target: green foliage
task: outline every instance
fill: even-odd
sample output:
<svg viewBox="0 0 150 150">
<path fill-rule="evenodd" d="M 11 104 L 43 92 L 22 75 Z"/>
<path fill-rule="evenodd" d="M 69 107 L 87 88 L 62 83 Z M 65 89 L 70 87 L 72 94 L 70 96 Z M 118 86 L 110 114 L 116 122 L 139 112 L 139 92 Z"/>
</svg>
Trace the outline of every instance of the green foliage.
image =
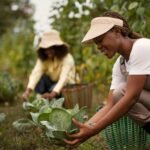
<svg viewBox="0 0 150 150">
<path fill-rule="evenodd" d="M 6 114 L 4 113 L 0 113 L 0 123 L 2 123 L 6 118 Z"/>
<path fill-rule="evenodd" d="M 124 16 L 128 20 L 129 24 L 134 31 L 139 33 L 145 36 L 150 37 L 150 29 L 148 25 L 150 22 L 150 0 L 138 0 L 134 1 L 130 0 L 123 1 L 125 0 L 92 0 L 88 1 L 74 0 L 66 0 L 65 4 L 58 3 L 57 0 L 53 5 L 53 9 L 54 11 L 58 10 L 58 13 L 51 13 L 51 17 L 54 21 L 52 24 L 53 27 L 60 31 L 62 36 L 64 40 L 70 44 L 72 53 L 75 58 L 77 67 L 77 71 L 80 73 L 82 81 L 95 82 L 97 86 L 101 93 L 105 94 L 107 92 L 111 79 L 111 72 L 113 64 L 116 58 L 111 61 L 106 60 L 105 56 L 97 56 L 96 52 L 96 48 L 92 46 L 85 46 L 81 44 L 82 39 L 89 28 L 91 19 L 94 17 L 99 16 L 104 12 L 110 10 L 118 12 Z"/>
<path fill-rule="evenodd" d="M 25 19 L 30 18 L 30 17 L 33 12 L 33 7 L 30 5 L 28 0 L 1 0 L 0 3 L 0 35 L 1 35 L 7 32 L 8 28 L 11 28 L 15 26 L 17 20 L 20 19 Z"/>
<path fill-rule="evenodd" d="M 20 119 L 16 121 L 14 121 L 12 125 L 14 129 L 17 129 L 15 130 L 21 133 L 27 132 L 31 132 L 31 131 L 35 126 L 33 122 L 31 120 L 27 119 Z"/>
<path fill-rule="evenodd" d="M 108 90 L 111 79 L 111 72 L 113 64 L 116 58 L 110 61 L 106 59 L 103 55 L 98 55 L 96 51 L 96 47 L 92 46 L 85 46 L 81 44 L 81 42 L 90 25 L 90 22 L 93 17 L 99 16 L 105 11 L 110 10 L 118 12 L 124 16 L 128 21 L 133 31 L 135 31 L 143 35 L 143 36 L 150 37 L 150 29 L 148 25 L 150 24 L 150 1 L 148 0 L 107 0 L 65 0 L 63 3 L 56 1 L 53 3 L 53 7 L 51 11 L 51 17 L 49 17 L 55 21 L 52 24 L 52 26 L 61 32 L 61 35 L 66 42 L 69 43 L 71 51 L 75 59 L 77 68 L 77 72 L 79 72 L 82 82 L 94 82 L 98 90 L 105 96 Z M 33 50 L 33 40 L 34 36 L 33 25 L 34 22 L 30 19 L 33 12 L 33 6 L 30 5 L 28 0 L 0 0 L 0 31 L 1 35 L 0 46 L 0 70 L 10 72 L 14 75 L 26 79 L 35 63 L 35 53 Z"/>
<path fill-rule="evenodd" d="M 52 139 L 55 144 L 65 144 L 63 141 L 64 138 L 67 138 L 66 133 L 66 132 L 70 133 L 79 131 L 78 130 L 78 128 L 73 124 L 72 119 L 73 117 L 81 122 L 84 122 L 85 120 L 86 112 L 87 114 L 85 107 L 82 107 L 80 110 L 78 105 L 77 105 L 72 109 L 67 109 L 63 108 L 64 98 L 56 99 L 58 100 L 54 99 L 51 101 L 50 102 L 45 99 L 41 98 L 38 96 L 39 97 L 35 97 L 35 99 L 31 101 L 29 100 L 28 102 L 24 102 L 23 107 L 26 111 L 30 112 L 32 120 L 36 126 L 41 128 L 45 132 L 45 136 L 49 138 L 51 141 Z"/>
<path fill-rule="evenodd" d="M 5 73 L 0 73 L 0 102 L 13 102 L 16 98 L 18 94 L 18 91 L 19 93 L 21 87 L 21 83 L 17 80 L 13 79 L 10 75 L 11 74 Z"/>
<path fill-rule="evenodd" d="M 12 129 L 12 122 L 19 119 L 19 118 L 23 118 L 25 117 L 23 113 L 22 112 L 22 107 L 21 109 L 22 103 L 22 102 L 18 100 L 13 107 L 5 107 L 2 105 L 0 105 L 0 112 L 2 112 L 6 114 L 6 119 L 4 122 L 0 123 L 0 149 L 7 150 L 65 150 L 69 149 L 66 147 L 62 147 L 54 145 L 51 141 L 49 141 L 47 137 L 45 137 L 43 132 L 36 127 L 32 130 L 29 132 L 23 132 L 22 134 L 14 129 L 13 127 Z M 96 135 L 98 136 L 94 136 L 87 141 L 75 148 L 73 149 L 78 150 L 107 150 L 106 142 L 104 140 L 100 134 Z"/>
<path fill-rule="evenodd" d="M 102 86 L 103 84 L 106 85 L 110 82 L 110 74 L 111 70 L 107 69 L 112 67 L 108 65 L 108 63 L 104 61 L 104 57 L 96 57 L 96 48 L 92 46 L 86 47 L 83 45 L 81 45 L 81 41 L 88 29 L 90 24 L 90 20 L 96 15 L 98 11 L 103 12 L 101 11 L 105 9 L 100 6 L 102 5 L 95 5 L 99 2 L 98 1 L 90 2 L 90 4 L 86 4 L 85 1 L 68 1 L 68 2 L 65 6 L 63 5 L 57 5 L 59 4 L 54 5 L 54 9 L 60 10 L 60 18 L 55 15 L 51 16 L 54 20 L 53 24 L 52 24 L 54 28 L 58 29 L 61 33 L 63 39 L 69 43 L 71 47 L 71 51 L 76 61 L 77 71 L 80 75 L 81 81 L 84 82 L 95 82 L 102 91 L 106 91 L 107 87 Z M 102 61 L 104 66 L 104 70 L 99 67 L 99 63 L 100 65 Z M 82 6 L 82 12 L 81 10 L 77 8 L 77 4 Z M 108 76 L 105 75 L 107 74 Z M 100 82 L 102 81 L 103 83 Z"/>
<path fill-rule="evenodd" d="M 23 103 L 23 109 L 29 112 L 38 112 L 42 106 L 49 105 L 49 101 L 43 98 L 39 95 L 36 95 L 34 94 L 30 96 L 28 101 Z"/>
<path fill-rule="evenodd" d="M 33 26 L 33 22 L 31 17 L 33 13 L 33 7 L 29 2 L 28 0 L 1 0 L 0 3 L 0 35 L 1 33 L 0 42 L 0 70 L 9 72 L 14 75 L 18 77 L 26 77 L 28 73 L 29 75 L 30 69 L 33 65 L 35 59 L 35 55 L 33 49 L 33 41 L 34 35 Z"/>
<path fill-rule="evenodd" d="M 29 73 L 35 62 L 35 53 L 33 49 L 33 41 L 34 37 L 33 26 L 33 22 L 31 21 L 26 22 L 24 21 L 18 21 L 16 28 L 12 31 L 10 30 L 1 38 L 2 43 L 0 47 L 0 56 L 1 54 L 0 64 L 6 64 L 0 66 L 0 70 L 7 71 L 11 72 L 12 74 L 21 76 L 26 77 Z"/>
<path fill-rule="evenodd" d="M 148 26 L 148 25 L 150 22 L 150 11 L 149 13 L 150 5 L 150 1 L 148 0 L 138 0 L 134 1 L 130 0 L 125 1 L 123 0 L 114 0 L 110 2 L 109 0 L 106 0 L 106 5 L 108 10 L 109 9 L 118 12 L 123 15 L 127 19 L 130 26 L 132 30 L 139 33 L 144 36 L 149 37 L 150 37 L 150 30 Z"/>
</svg>

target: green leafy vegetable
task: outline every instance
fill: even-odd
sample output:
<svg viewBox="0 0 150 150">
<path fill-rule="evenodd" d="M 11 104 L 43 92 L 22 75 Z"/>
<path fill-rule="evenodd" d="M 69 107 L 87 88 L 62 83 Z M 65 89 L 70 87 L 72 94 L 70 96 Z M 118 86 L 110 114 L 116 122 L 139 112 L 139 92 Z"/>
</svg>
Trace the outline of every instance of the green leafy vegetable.
<svg viewBox="0 0 150 150">
<path fill-rule="evenodd" d="M 28 119 L 20 119 L 18 120 L 13 122 L 13 124 L 12 124 L 15 129 L 19 132 L 21 133 L 26 132 L 30 132 L 33 127 L 35 127 L 34 123 L 30 120 Z"/>
<path fill-rule="evenodd" d="M 54 126 L 58 129 L 56 130 L 66 131 L 68 130 L 71 124 L 71 119 L 72 117 L 65 109 L 61 108 L 53 108 L 52 112 L 50 114 L 49 118 L 49 122 L 54 125 L 56 125 Z"/>
<path fill-rule="evenodd" d="M 86 107 L 82 107 L 80 110 L 78 104 L 72 109 L 67 109 L 63 108 L 64 98 L 57 99 L 53 99 L 53 100 L 49 102 L 49 101 L 39 96 L 35 96 L 34 99 L 30 100 L 29 101 L 24 103 L 23 106 L 24 109 L 30 113 L 32 121 L 35 123 L 33 124 L 41 128 L 47 137 L 49 139 L 55 141 L 54 143 L 56 144 L 65 145 L 65 143 L 63 141 L 64 138 L 70 138 L 68 137 L 67 137 L 66 133 L 73 133 L 78 132 L 78 128 L 73 124 L 72 119 L 73 118 L 74 118 L 81 122 L 85 122 L 87 118 L 87 112 Z"/>
</svg>

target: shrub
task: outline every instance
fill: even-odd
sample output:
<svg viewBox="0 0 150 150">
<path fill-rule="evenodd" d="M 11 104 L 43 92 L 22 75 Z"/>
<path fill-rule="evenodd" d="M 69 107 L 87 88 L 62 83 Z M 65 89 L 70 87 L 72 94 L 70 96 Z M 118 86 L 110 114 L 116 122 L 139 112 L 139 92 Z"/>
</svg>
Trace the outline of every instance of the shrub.
<svg viewBox="0 0 150 150">
<path fill-rule="evenodd" d="M 13 102 L 17 96 L 19 91 L 20 91 L 21 85 L 22 84 L 18 81 L 12 78 L 10 74 L 6 72 L 2 72 L 1 74 L 0 72 L 0 102 Z"/>
</svg>

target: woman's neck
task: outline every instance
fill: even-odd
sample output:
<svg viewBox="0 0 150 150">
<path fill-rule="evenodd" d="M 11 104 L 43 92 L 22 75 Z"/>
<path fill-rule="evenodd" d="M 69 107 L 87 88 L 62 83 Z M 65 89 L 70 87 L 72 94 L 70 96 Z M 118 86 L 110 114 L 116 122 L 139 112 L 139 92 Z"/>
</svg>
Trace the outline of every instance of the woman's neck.
<svg viewBox="0 0 150 150">
<path fill-rule="evenodd" d="M 136 40 L 137 39 L 123 38 L 121 43 L 122 43 L 120 47 L 119 53 L 126 59 L 127 62 L 129 60 L 130 54 L 132 50 L 133 45 Z"/>
</svg>

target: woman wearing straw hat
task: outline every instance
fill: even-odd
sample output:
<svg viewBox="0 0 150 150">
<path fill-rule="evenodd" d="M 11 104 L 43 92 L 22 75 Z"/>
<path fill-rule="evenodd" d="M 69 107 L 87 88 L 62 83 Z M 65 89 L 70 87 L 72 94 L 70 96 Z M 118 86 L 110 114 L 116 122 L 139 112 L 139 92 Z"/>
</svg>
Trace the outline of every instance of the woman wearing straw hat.
<svg viewBox="0 0 150 150">
<path fill-rule="evenodd" d="M 121 16 L 117 13 L 113 12 L 107 12 L 101 17 L 94 18 L 91 22 L 91 26 L 89 30 L 85 36 L 82 42 L 85 43 L 95 43 L 99 51 L 100 51 L 110 59 L 117 53 L 120 55 L 116 61 L 113 68 L 112 79 L 110 90 L 108 97 L 107 104 L 85 123 L 81 123 L 73 119 L 73 121 L 80 129 L 78 133 L 69 136 L 75 139 L 71 141 L 63 140 L 67 143 L 71 145 L 75 145 L 80 143 L 86 140 L 92 136 L 98 133 L 111 124 L 117 120 L 125 114 L 127 114 L 138 123 L 150 134 L 150 39 L 142 38 L 137 34 L 131 31 L 126 20 Z"/>
<path fill-rule="evenodd" d="M 61 90 L 64 86 L 65 85 L 69 83 L 75 83 L 75 65 L 74 60 L 72 56 L 69 52 L 69 50 L 68 45 L 61 40 L 60 36 L 58 31 L 54 30 L 50 30 L 50 31 L 44 33 L 40 43 L 39 42 L 39 47 L 37 51 L 38 57 L 36 64 L 29 78 L 29 80 L 26 91 L 23 94 L 23 99 L 26 100 L 31 92 L 34 90 L 38 93 L 42 94 L 42 98 L 43 97 L 50 100 L 55 97 L 59 96 Z"/>
</svg>

